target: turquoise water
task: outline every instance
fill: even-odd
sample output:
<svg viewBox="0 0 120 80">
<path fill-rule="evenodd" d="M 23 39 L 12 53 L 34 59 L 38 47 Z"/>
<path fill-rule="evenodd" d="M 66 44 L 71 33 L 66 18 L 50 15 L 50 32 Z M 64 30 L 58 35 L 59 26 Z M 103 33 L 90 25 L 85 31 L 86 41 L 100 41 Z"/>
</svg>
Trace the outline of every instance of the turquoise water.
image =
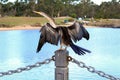
<svg viewBox="0 0 120 80">
<path fill-rule="evenodd" d="M 36 53 L 37 44 L 39 39 L 39 30 L 18 30 L 14 31 L 0 31 L 0 72 L 8 71 L 9 70 L 16 69 L 20 67 L 23 67 L 28 65 L 33 64 L 39 61 L 43 61 L 45 59 L 49 58 L 54 55 L 54 51 L 58 49 L 61 46 L 54 46 L 47 43 L 45 44 L 39 54 Z M 95 67 L 95 69 L 103 71 L 108 74 L 110 74 L 116 77 L 120 77 L 120 29 L 106 28 L 87 28 L 90 34 L 90 40 L 88 41 L 84 39 L 76 43 L 78 45 L 87 49 L 91 50 L 92 52 L 91 54 L 87 54 L 83 56 L 79 56 L 72 51 L 71 48 L 68 48 L 69 52 L 69 55 L 78 60 L 86 63 L 86 65 Z M 54 80 L 54 62 L 49 63 L 51 64 L 44 65 L 38 68 L 32 69 L 32 70 L 8 76 L 1 77 L 0 80 Z M 89 72 L 85 69 L 80 68 L 75 64 L 70 62 L 69 67 L 69 80 L 108 80 L 95 74 L 93 74 Z"/>
</svg>

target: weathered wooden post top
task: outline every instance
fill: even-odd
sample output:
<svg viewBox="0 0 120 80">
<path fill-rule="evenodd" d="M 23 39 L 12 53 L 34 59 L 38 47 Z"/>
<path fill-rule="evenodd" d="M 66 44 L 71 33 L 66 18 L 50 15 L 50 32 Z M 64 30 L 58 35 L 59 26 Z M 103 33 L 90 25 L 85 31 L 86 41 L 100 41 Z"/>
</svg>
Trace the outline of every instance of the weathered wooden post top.
<svg viewBox="0 0 120 80">
<path fill-rule="evenodd" d="M 68 58 L 69 54 L 67 50 L 59 50 L 55 51 L 55 67 L 56 65 L 55 72 L 55 80 L 68 80 Z"/>
</svg>

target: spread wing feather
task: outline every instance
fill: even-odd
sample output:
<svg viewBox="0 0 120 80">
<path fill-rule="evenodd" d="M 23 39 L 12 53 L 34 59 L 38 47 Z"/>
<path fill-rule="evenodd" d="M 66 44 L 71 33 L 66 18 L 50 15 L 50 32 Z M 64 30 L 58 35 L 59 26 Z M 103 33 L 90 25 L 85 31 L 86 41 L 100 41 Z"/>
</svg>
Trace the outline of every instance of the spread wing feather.
<svg viewBox="0 0 120 80">
<path fill-rule="evenodd" d="M 71 40 L 72 38 L 74 42 L 76 42 L 82 39 L 82 37 L 86 38 L 88 41 L 89 37 L 89 34 L 85 28 L 84 29 L 83 25 L 78 22 L 75 22 L 74 24 L 68 27 L 68 31 L 71 38 Z"/>
<path fill-rule="evenodd" d="M 45 43 L 47 42 L 52 44 L 57 45 L 60 37 L 59 30 L 56 28 L 54 28 L 48 23 L 42 27 L 40 31 L 41 32 L 40 39 L 38 45 L 37 52 L 39 52 L 44 44 Z"/>
</svg>

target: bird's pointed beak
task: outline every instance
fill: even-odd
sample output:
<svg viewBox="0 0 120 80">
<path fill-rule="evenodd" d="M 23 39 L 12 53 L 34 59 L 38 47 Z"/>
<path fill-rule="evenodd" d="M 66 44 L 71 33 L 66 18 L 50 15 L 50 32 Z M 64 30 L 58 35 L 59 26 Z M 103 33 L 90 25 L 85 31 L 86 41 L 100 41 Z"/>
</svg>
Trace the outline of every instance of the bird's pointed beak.
<svg viewBox="0 0 120 80">
<path fill-rule="evenodd" d="M 52 27 L 56 28 L 57 27 L 53 18 L 52 18 L 45 13 L 41 11 L 37 12 L 39 11 L 33 11 L 33 12 L 41 15 L 47 19 L 50 23 L 52 26 Z"/>
<path fill-rule="evenodd" d="M 41 14 L 41 12 L 35 11 L 32 12 L 42 15 Z"/>
</svg>

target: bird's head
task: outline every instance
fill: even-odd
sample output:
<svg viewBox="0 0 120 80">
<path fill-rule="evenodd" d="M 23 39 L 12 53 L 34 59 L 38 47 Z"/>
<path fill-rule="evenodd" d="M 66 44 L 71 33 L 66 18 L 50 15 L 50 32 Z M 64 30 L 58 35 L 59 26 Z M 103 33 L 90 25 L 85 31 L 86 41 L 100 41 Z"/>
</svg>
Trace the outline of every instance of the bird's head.
<svg viewBox="0 0 120 80">
<path fill-rule="evenodd" d="M 55 21 L 55 20 L 45 13 L 40 11 L 41 12 L 34 11 L 33 12 L 43 16 L 49 21 L 51 26 L 54 28 L 56 28 L 57 27 Z"/>
</svg>

